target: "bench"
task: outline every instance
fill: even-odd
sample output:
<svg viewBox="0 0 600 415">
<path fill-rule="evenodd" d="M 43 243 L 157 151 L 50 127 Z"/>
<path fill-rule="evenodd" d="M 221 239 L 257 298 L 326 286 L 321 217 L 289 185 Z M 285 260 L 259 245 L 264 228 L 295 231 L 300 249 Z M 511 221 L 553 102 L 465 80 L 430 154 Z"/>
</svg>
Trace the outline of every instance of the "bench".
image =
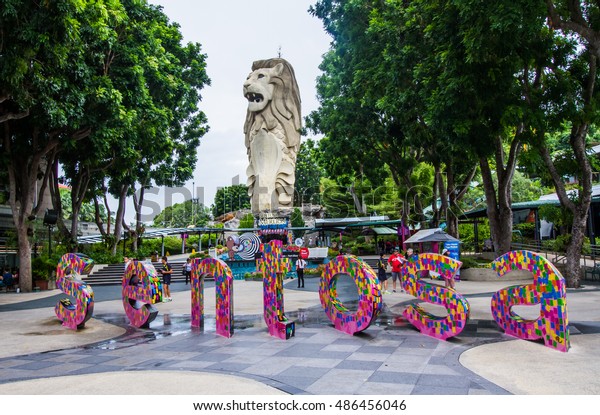
<svg viewBox="0 0 600 415">
<path fill-rule="evenodd" d="M 585 270 L 585 279 L 588 280 L 588 275 L 592 276 L 591 277 L 590 281 L 593 281 L 597 279 L 600 280 L 600 263 L 596 263 L 593 267 L 586 267 Z"/>
</svg>

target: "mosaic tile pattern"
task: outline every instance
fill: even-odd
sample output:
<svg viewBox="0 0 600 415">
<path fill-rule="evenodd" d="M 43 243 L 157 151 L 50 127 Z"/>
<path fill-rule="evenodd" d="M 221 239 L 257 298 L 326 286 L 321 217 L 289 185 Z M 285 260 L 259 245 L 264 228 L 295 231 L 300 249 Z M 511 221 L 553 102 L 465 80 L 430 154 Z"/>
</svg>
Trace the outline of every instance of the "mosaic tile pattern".
<svg viewBox="0 0 600 415">
<path fill-rule="evenodd" d="M 261 244 L 262 259 L 257 261 L 259 270 L 263 273 L 263 298 L 264 310 L 263 315 L 269 331 L 269 335 L 285 340 L 289 339 L 295 335 L 295 322 L 291 321 L 285 316 L 284 307 L 283 282 L 284 275 L 290 270 L 291 263 L 289 258 L 282 258 L 282 241 L 274 240 L 267 244 Z"/>
<path fill-rule="evenodd" d="M 509 252 L 495 260 L 492 265 L 500 278 L 514 270 L 526 270 L 533 274 L 533 284 L 510 286 L 495 293 L 492 298 L 491 303 L 492 316 L 499 326 L 508 334 L 526 340 L 532 340 L 543 339 L 546 346 L 566 353 L 570 348 L 569 325 L 567 312 L 566 283 L 560 272 L 545 258 L 529 251 L 522 250 Z M 530 320 L 525 319 L 513 312 L 512 307 L 518 305 L 536 305 L 540 303 L 540 314 L 538 318 Z"/>
<path fill-rule="evenodd" d="M 329 262 L 324 269 L 319 288 L 319 295 L 322 306 L 326 314 L 337 330 L 353 335 L 368 328 L 377 316 L 382 307 L 382 296 L 380 284 L 376 274 L 371 267 L 362 260 L 354 256 L 348 255 L 340 255 Z M 350 275 L 358 289 L 358 311 L 350 312 L 338 298 L 336 291 L 336 285 L 337 279 L 340 274 Z"/>
<path fill-rule="evenodd" d="M 94 306 L 94 292 L 91 286 L 90 286 L 77 277 L 81 274 L 90 272 L 93 265 L 93 260 L 87 257 L 72 253 L 67 253 L 61 257 L 56 270 L 56 287 L 75 300 L 75 304 L 73 304 L 70 298 L 62 299 L 55 305 L 55 314 L 65 327 L 76 330 L 84 327 L 86 322 L 92 317 Z"/>
<path fill-rule="evenodd" d="M 142 327 L 147 328 L 156 317 L 159 311 L 151 305 L 162 301 L 162 284 L 157 272 L 152 264 L 139 261 L 130 261 L 123 277 L 122 284 L 122 300 L 125 313 L 131 325 L 135 327 Z"/>
<path fill-rule="evenodd" d="M 469 317 L 469 303 L 463 296 L 453 289 L 421 281 L 418 276 L 422 270 L 438 272 L 443 279 L 451 279 L 463 263 L 449 257 L 432 253 L 421 254 L 410 260 L 404 268 L 402 276 L 402 287 L 409 294 L 425 302 L 442 306 L 447 310 L 447 315 L 442 317 L 431 314 L 418 305 L 409 305 L 402 314 L 422 333 L 443 340 L 456 336 L 464 330 Z"/>
<path fill-rule="evenodd" d="M 194 327 L 202 327 L 204 322 L 204 283 L 205 277 L 209 275 L 213 277 L 215 281 L 216 303 L 216 331 L 218 335 L 225 337 L 231 337 L 234 332 L 233 289 L 233 275 L 231 270 L 225 262 L 219 259 L 209 258 L 201 260 L 196 258 L 192 260 L 191 287 L 191 325 Z"/>
</svg>

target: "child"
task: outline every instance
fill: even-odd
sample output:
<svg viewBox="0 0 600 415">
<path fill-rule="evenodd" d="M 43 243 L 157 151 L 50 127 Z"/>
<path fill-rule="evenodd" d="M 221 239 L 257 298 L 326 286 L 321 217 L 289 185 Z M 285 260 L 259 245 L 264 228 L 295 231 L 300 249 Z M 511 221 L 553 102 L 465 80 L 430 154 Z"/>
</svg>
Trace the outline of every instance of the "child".
<svg viewBox="0 0 600 415">
<path fill-rule="evenodd" d="M 388 287 L 388 279 L 386 270 L 387 266 L 387 262 L 385 259 L 384 253 L 381 253 L 377 264 L 378 272 L 378 278 L 380 281 L 382 286 L 383 292 L 381 293 L 385 294 L 389 294 Z"/>
</svg>

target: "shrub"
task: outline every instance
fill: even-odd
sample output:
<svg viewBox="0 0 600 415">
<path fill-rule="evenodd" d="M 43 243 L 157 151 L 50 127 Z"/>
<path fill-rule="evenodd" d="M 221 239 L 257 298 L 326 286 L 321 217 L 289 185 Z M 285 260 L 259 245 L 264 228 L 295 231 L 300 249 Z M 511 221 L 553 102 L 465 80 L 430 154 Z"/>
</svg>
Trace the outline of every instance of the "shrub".
<svg viewBox="0 0 600 415">
<path fill-rule="evenodd" d="M 56 270 L 58 264 L 58 260 L 49 257 L 45 255 L 41 255 L 32 259 L 32 274 L 34 280 L 47 280 L 52 279 L 53 275 Z"/>
<path fill-rule="evenodd" d="M 544 247 L 545 247 L 556 252 L 566 252 L 568 246 L 571 241 L 571 234 L 558 235 L 555 240 L 550 240 L 544 241 Z M 582 254 L 591 254 L 591 248 L 589 238 L 585 237 L 582 248 Z"/>
<path fill-rule="evenodd" d="M 461 269 L 474 268 L 478 268 L 479 266 L 478 262 L 475 258 L 471 257 L 461 257 L 460 260 L 462 263 Z"/>
<path fill-rule="evenodd" d="M 520 231 L 522 236 L 525 238 L 532 239 L 535 237 L 535 224 L 533 223 L 522 223 L 520 224 L 514 225 L 513 230 L 518 231 Z"/>
</svg>

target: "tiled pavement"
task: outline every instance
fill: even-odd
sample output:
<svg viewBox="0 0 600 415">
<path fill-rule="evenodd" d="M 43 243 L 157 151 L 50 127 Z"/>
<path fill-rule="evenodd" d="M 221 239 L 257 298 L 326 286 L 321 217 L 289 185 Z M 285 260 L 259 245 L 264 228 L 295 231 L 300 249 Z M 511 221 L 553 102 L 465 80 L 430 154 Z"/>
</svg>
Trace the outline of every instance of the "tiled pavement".
<svg viewBox="0 0 600 415">
<path fill-rule="evenodd" d="M 192 329 L 188 315 L 160 315 L 149 329 L 135 329 L 128 326 L 122 315 L 99 315 L 95 317 L 127 328 L 127 333 L 117 338 L 81 347 L 0 359 L 0 383 L 37 378 L 121 371 L 166 370 L 200 371 L 241 376 L 256 380 L 291 394 L 404 394 L 507 394 L 508 392 L 461 366 L 458 359 L 462 351 L 479 344 L 507 339 L 487 321 L 471 321 L 459 340 L 441 341 L 421 335 L 401 318 L 384 312 L 368 330 L 353 337 L 333 329 L 319 307 L 286 314 L 291 319 L 296 320 L 296 336 L 286 341 L 272 338 L 266 330 L 261 316 L 236 316 L 234 337 L 224 338 L 215 334 L 213 321 L 207 319 L 204 330 Z"/>
<path fill-rule="evenodd" d="M 408 296 L 397 294 L 385 297 L 386 305 L 374 324 L 363 332 L 353 336 L 335 330 L 320 306 L 315 305 L 317 282 L 307 279 L 307 290 L 290 292 L 285 305 L 299 295 L 309 299 L 306 308 L 293 301 L 285 315 L 296 322 L 296 336 L 286 341 L 269 336 L 262 315 L 257 314 L 262 304 L 254 304 L 261 286 L 241 283 L 236 289 L 236 307 L 244 302 L 253 306 L 252 312 L 235 313 L 234 337 L 226 338 L 216 335 L 214 318 L 207 317 L 204 329 L 192 329 L 186 306 L 186 287 L 174 287 L 183 296 L 171 303 L 162 304 L 160 313 L 149 329 L 137 329 L 129 326 L 116 301 L 110 301 L 116 293 L 98 290 L 98 297 L 106 301 L 97 303 L 94 318 L 123 328 L 123 335 L 79 346 L 48 347 L 46 352 L 25 354 L 16 352 L 11 356 L 0 358 L 0 395 L 11 382 L 77 375 L 106 374 L 159 373 L 171 376 L 183 373 L 230 375 L 274 388 L 288 394 L 327 395 L 505 395 L 512 393 L 548 393 L 549 387 L 539 389 L 539 385 L 574 385 L 570 393 L 600 393 L 598 382 L 590 377 L 598 365 L 590 359 L 600 350 L 595 340 L 600 332 L 600 318 L 597 306 L 600 290 L 594 288 L 570 294 L 571 336 L 574 350 L 566 354 L 554 351 L 534 342 L 523 342 L 503 334 L 489 316 L 489 297 L 497 287 L 486 283 L 461 285 L 473 307 L 471 318 L 462 334 L 443 342 L 421 334 L 402 317 L 401 310 L 412 301 Z M 41 331 L 46 324 L 54 337 L 63 337 L 66 330 L 51 316 L 54 297 L 35 302 L 41 309 L 33 310 L 34 304 L 18 303 L 0 305 L 0 319 L 29 312 L 39 321 L 38 326 L 12 335 L 18 341 L 45 341 Z M 493 363 L 502 376 L 495 383 L 477 373 Z M 479 350 L 487 350 L 476 354 L 476 373 L 464 366 L 458 359 Z M 236 384 L 214 381 L 210 388 L 213 394 L 223 394 L 229 386 L 234 393 Z M 504 349 L 510 349 L 514 357 L 526 357 L 530 344 L 535 356 L 528 366 L 523 366 L 522 360 L 511 359 Z M 293 282 L 288 282 L 285 289 L 294 289 Z M 352 309 L 352 302 L 343 299 L 345 305 Z M 561 364 L 559 372 L 552 365 Z"/>
</svg>

